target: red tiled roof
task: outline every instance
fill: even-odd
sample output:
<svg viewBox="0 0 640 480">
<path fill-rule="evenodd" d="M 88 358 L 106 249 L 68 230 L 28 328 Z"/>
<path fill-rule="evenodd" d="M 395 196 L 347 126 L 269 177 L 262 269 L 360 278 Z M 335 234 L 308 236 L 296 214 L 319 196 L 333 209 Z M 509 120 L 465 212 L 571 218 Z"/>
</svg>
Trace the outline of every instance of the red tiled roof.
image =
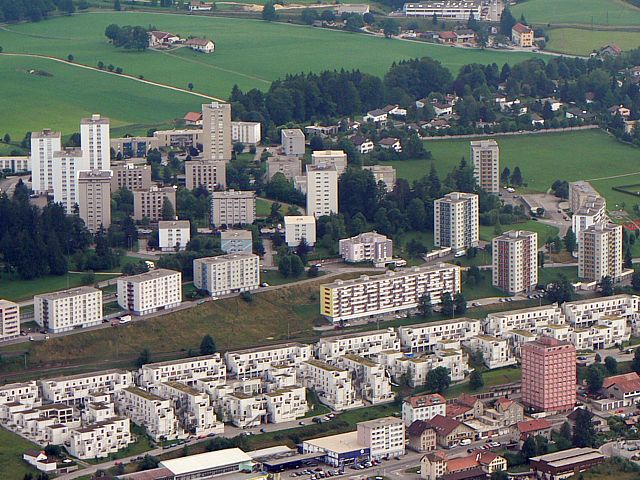
<svg viewBox="0 0 640 480">
<path fill-rule="evenodd" d="M 520 433 L 528 433 L 547 429 L 551 428 L 551 424 L 544 418 L 535 419 L 528 421 L 524 421 L 518 422 L 517 426 Z"/>
<path fill-rule="evenodd" d="M 521 34 L 524 33 L 528 33 L 532 30 L 529 27 L 521 23 L 516 23 L 512 28 L 512 29 Z"/>
<path fill-rule="evenodd" d="M 446 417 L 441 415 L 437 415 L 426 422 L 429 426 L 435 429 L 437 434 L 446 435 L 450 434 L 452 432 L 462 424 L 458 421 L 452 418 Z"/>
<path fill-rule="evenodd" d="M 481 452 L 480 452 L 478 460 L 480 464 L 488 465 L 489 464 L 493 461 L 498 458 L 498 455 L 493 452 L 487 451 L 483 451 Z"/>
<path fill-rule="evenodd" d="M 454 40 L 457 39 L 457 36 L 455 32 L 451 31 L 441 31 L 443 32 L 439 32 L 438 36 L 442 39 L 450 39 Z"/>
<path fill-rule="evenodd" d="M 202 113 L 200 112 L 189 112 L 182 118 L 186 121 L 196 122 L 202 120 Z"/>
<path fill-rule="evenodd" d="M 432 428 L 428 423 L 422 420 L 417 420 L 413 422 L 407 429 L 407 434 L 412 437 L 420 436 L 427 430 Z"/>
<path fill-rule="evenodd" d="M 640 390 L 640 379 L 636 379 L 634 380 L 630 380 L 626 381 L 618 382 L 615 384 L 621 392 L 626 393 L 632 392 Z"/>
<path fill-rule="evenodd" d="M 496 406 L 499 405 L 504 409 L 508 409 L 514 402 L 514 401 L 505 397 L 503 397 L 496 400 Z"/>
<path fill-rule="evenodd" d="M 457 398 L 455 400 L 456 403 L 470 407 L 474 407 L 477 401 L 478 401 L 477 397 L 474 396 L 466 393 L 463 393 Z"/>
<path fill-rule="evenodd" d="M 608 388 L 614 384 L 632 380 L 636 380 L 640 379 L 640 375 L 635 372 L 629 372 L 631 373 L 622 374 L 609 377 L 604 379 L 603 384 L 603 388 Z"/>
<path fill-rule="evenodd" d="M 447 473 L 452 473 L 465 470 L 469 470 L 478 466 L 480 464 L 476 459 L 476 454 L 468 456 L 451 459 L 447 462 Z"/>
<path fill-rule="evenodd" d="M 469 410 L 471 410 L 472 409 L 467 406 L 458 404 L 448 404 L 446 410 L 446 416 L 452 418 L 457 417 L 457 416 L 466 414 Z"/>
<path fill-rule="evenodd" d="M 446 404 L 446 399 L 442 395 L 435 393 L 437 394 L 430 394 L 420 395 L 409 397 L 408 402 L 414 408 L 422 407 L 426 407 L 441 404 Z"/>
<path fill-rule="evenodd" d="M 186 44 L 187 46 L 192 45 L 205 46 L 212 42 L 211 40 L 204 38 L 195 38 L 187 40 Z"/>
</svg>

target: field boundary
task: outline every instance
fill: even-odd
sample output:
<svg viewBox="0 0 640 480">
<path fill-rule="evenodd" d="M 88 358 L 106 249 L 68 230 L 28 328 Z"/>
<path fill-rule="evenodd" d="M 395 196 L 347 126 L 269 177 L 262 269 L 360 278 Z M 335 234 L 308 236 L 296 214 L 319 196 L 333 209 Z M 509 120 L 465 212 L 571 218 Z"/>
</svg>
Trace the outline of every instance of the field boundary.
<svg viewBox="0 0 640 480">
<path fill-rule="evenodd" d="M 422 140 L 430 141 L 437 140 L 444 140 L 472 138 L 498 137 L 505 136 L 533 135 L 540 134 L 547 134 L 586 130 L 599 129 L 600 127 L 594 124 L 595 125 L 587 125 L 571 127 L 526 131 L 505 132 L 486 134 L 472 134 L 456 135 L 432 136 L 422 137 Z"/>
<path fill-rule="evenodd" d="M 227 102 L 220 98 L 197 92 L 190 91 L 186 89 L 149 80 L 138 78 L 124 73 L 120 74 L 106 70 L 102 70 L 96 67 L 91 66 L 79 63 L 71 62 L 52 56 L 40 54 L 3 52 L 0 52 L 0 56 L 5 56 L 33 58 L 43 59 L 53 61 L 67 65 L 88 70 L 131 80 L 141 83 L 166 89 L 188 94 L 214 101 L 223 102 Z"/>
</svg>

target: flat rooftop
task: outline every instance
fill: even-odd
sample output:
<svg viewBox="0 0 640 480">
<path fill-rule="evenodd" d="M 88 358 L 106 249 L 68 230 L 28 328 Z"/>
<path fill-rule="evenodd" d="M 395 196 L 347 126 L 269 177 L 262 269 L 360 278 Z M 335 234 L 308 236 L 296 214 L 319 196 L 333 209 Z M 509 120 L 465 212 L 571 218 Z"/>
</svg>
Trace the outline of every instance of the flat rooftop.
<svg viewBox="0 0 640 480">
<path fill-rule="evenodd" d="M 158 224 L 158 228 L 160 229 L 179 228 L 190 228 L 190 224 L 189 220 L 174 220 L 172 221 L 159 221 Z"/>
<path fill-rule="evenodd" d="M 459 269 L 460 267 L 450 264 L 443 263 L 438 265 L 419 267 L 415 267 L 398 272 L 388 271 L 386 273 L 369 275 L 364 275 L 358 278 L 347 280 L 338 280 L 331 283 L 321 285 L 322 287 L 329 288 L 341 288 L 368 283 L 385 281 L 393 279 L 408 277 L 430 272 L 434 272 L 452 269 Z"/>
<path fill-rule="evenodd" d="M 36 295 L 33 297 L 49 300 L 56 300 L 66 298 L 74 297 L 87 294 L 101 292 L 101 291 L 93 287 L 85 286 L 54 292 Z"/>
<path fill-rule="evenodd" d="M 135 283 L 140 283 L 160 278 L 176 275 L 180 275 L 180 272 L 172 270 L 159 268 L 151 271 L 135 275 L 124 277 L 119 278 L 118 281 L 123 281 Z"/>
<path fill-rule="evenodd" d="M 177 365 L 197 362 L 201 361 L 205 361 L 213 359 L 220 361 L 220 357 L 219 354 L 213 354 L 211 355 L 200 356 L 194 357 L 190 357 L 182 359 L 150 363 L 142 366 L 143 369 L 149 369 L 157 368 L 165 366 Z"/>
<path fill-rule="evenodd" d="M 233 253 L 211 257 L 206 257 L 195 259 L 194 262 L 208 264 L 218 264 L 238 260 L 253 258 L 258 258 L 258 256 L 254 254 L 250 253 Z"/>
<path fill-rule="evenodd" d="M 339 454 L 352 452 L 358 450 L 364 449 L 366 447 L 357 442 L 357 431 L 354 431 L 341 434 L 318 438 L 304 441 L 304 443 L 314 446 L 318 448 L 338 453 Z"/>
<path fill-rule="evenodd" d="M 184 457 L 160 462 L 158 466 L 168 469 L 175 475 L 181 475 L 204 470 L 208 470 L 220 467 L 251 462 L 252 458 L 247 454 L 237 447 L 194 455 Z"/>
<path fill-rule="evenodd" d="M 228 230 L 221 232 L 221 240 L 252 240 L 252 232 L 248 230 Z"/>
</svg>

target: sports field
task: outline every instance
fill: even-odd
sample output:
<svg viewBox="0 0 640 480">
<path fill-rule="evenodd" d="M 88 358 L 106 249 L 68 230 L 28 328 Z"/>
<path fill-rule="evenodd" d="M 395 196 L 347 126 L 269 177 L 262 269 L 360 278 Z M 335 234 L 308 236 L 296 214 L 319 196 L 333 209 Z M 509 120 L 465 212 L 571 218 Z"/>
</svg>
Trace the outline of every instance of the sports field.
<svg viewBox="0 0 640 480">
<path fill-rule="evenodd" d="M 575 55 L 581 55 L 585 56 L 598 49 L 608 43 L 615 43 L 623 50 L 629 50 L 640 47 L 640 32 L 599 30 L 589 30 L 573 28 L 555 28 L 547 31 L 550 38 L 546 46 L 546 50 L 553 51 Z"/>
<path fill-rule="evenodd" d="M 640 25 L 640 9 L 620 0 L 525 0 L 512 7 L 512 13 L 517 18 L 524 14 L 527 21 L 535 24 L 570 25 L 592 25 L 629 26 Z"/>
<path fill-rule="evenodd" d="M 580 180 L 593 180 L 593 185 L 607 198 L 610 208 L 614 208 L 615 204 L 626 200 L 626 206 L 629 210 L 636 202 L 635 197 L 612 191 L 611 186 L 634 183 L 640 179 L 640 151 L 636 148 L 620 143 L 600 130 L 595 129 L 585 131 L 550 134 L 505 136 L 496 138 L 500 147 L 501 168 L 519 166 L 529 191 L 543 192 L 548 190 L 555 179 L 571 181 Z M 460 160 L 462 156 L 469 160 L 469 139 L 462 140 L 430 140 L 425 143 L 426 149 L 432 152 L 433 160 L 415 160 L 390 162 L 397 170 L 397 176 L 411 181 L 428 174 L 431 164 L 435 164 L 439 177 L 444 178 Z M 639 173 L 637 175 L 614 178 L 607 178 L 632 173 Z"/>
</svg>

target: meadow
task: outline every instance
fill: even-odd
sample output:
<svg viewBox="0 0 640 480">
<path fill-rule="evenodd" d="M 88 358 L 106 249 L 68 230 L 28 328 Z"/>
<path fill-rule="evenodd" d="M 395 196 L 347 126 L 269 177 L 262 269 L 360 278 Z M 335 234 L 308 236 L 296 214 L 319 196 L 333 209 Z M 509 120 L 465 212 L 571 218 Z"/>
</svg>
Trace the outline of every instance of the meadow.
<svg viewBox="0 0 640 480">
<path fill-rule="evenodd" d="M 38 449 L 38 446 L 5 429 L 0 426 L 0 478 L 11 479 L 20 479 L 29 474 L 36 474 L 37 470 L 31 467 L 22 460 L 22 455 L 25 451 Z"/>
<path fill-rule="evenodd" d="M 512 13 L 518 20 L 523 13 L 527 21 L 536 24 L 571 25 L 640 26 L 640 9 L 622 0 L 525 0 L 512 7 Z"/>
<path fill-rule="evenodd" d="M 628 207 L 635 203 L 635 197 L 612 191 L 611 186 L 637 182 L 640 177 L 640 152 L 637 148 L 623 144 L 600 130 L 595 129 L 584 131 L 527 135 L 500 136 L 495 138 L 500 147 L 501 168 L 508 167 L 513 171 L 515 166 L 520 166 L 527 191 L 546 192 L 556 179 L 571 181 L 588 180 L 606 197 L 611 207 L 624 201 Z M 388 162 L 397 169 L 397 176 L 412 181 L 420 178 L 428 173 L 433 163 L 440 177 L 444 178 L 460 161 L 462 157 L 469 159 L 469 139 L 458 140 L 427 140 L 424 147 L 432 153 L 432 160 L 412 160 Z M 635 173 L 639 174 L 618 178 L 603 178 L 608 177 Z"/>
<path fill-rule="evenodd" d="M 550 37 L 545 49 L 551 51 L 575 55 L 580 55 L 585 56 L 597 49 L 608 43 L 614 43 L 624 50 L 629 50 L 640 47 L 640 32 L 634 31 L 589 30 L 573 28 L 554 28 L 547 31 Z"/>
</svg>

